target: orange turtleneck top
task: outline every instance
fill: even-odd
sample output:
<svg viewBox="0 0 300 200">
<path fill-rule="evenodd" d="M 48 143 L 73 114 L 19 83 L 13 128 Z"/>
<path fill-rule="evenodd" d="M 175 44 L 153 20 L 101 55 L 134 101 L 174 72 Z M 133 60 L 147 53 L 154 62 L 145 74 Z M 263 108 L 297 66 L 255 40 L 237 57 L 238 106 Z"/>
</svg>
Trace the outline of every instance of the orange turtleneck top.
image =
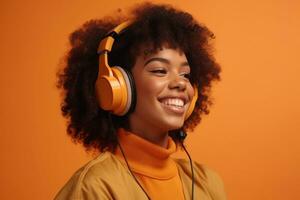
<svg viewBox="0 0 300 200">
<path fill-rule="evenodd" d="M 119 141 L 130 167 L 134 175 L 152 200 L 164 200 L 168 199 L 177 200 L 187 200 L 191 199 L 191 193 L 192 179 L 189 161 L 185 159 L 173 159 L 170 155 L 176 151 L 176 146 L 172 139 L 168 137 L 168 143 L 167 148 L 163 148 L 148 141 L 123 129 L 118 129 L 118 135 Z M 56 200 L 147 200 L 147 197 L 130 172 L 119 147 L 113 152 L 105 151 L 74 173 L 74 174 L 54 198 Z M 212 170 L 203 165 L 193 162 L 195 180 L 194 189 L 194 200 L 226 200 L 226 196 L 221 178 Z"/>
<path fill-rule="evenodd" d="M 161 199 L 184 200 L 184 197 L 182 185 L 177 167 L 175 161 L 169 156 L 176 151 L 176 146 L 173 140 L 169 136 L 168 141 L 167 149 L 152 143 L 134 134 L 127 132 L 123 129 L 119 129 L 118 134 L 119 142 L 123 150 L 125 156 L 131 169 L 135 176 L 141 184 L 151 199 Z M 127 167 L 122 153 L 118 147 L 115 154 L 120 161 Z"/>
</svg>

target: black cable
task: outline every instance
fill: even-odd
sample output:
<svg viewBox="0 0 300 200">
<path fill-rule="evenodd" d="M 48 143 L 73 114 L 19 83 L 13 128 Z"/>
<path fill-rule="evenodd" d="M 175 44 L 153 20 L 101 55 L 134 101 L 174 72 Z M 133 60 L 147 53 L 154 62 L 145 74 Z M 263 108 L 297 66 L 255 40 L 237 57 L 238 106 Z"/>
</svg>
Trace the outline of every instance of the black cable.
<svg viewBox="0 0 300 200">
<path fill-rule="evenodd" d="M 143 191 L 149 200 L 151 200 L 144 188 L 142 186 L 137 179 L 133 173 L 129 165 L 125 155 L 122 148 L 120 144 L 118 143 L 119 146 L 122 154 L 125 160 L 127 166 L 132 176 Z"/>
<path fill-rule="evenodd" d="M 191 168 L 192 178 L 192 200 L 194 200 L 194 172 L 193 167 L 192 160 L 190 156 L 183 143 L 182 141 L 181 144 L 181 145 L 186 153 L 189 159 Z"/>
<path fill-rule="evenodd" d="M 124 159 L 126 163 L 127 167 L 130 172 L 130 173 L 136 182 L 143 191 L 147 197 L 149 199 L 147 200 L 151 200 L 149 196 L 145 190 L 139 182 L 133 173 L 129 165 L 124 152 L 117 138 L 118 147 L 119 146 Z M 108 114 L 109 122 L 110 120 L 112 130 L 110 130 L 114 132 L 113 133 L 117 134 L 116 130 L 115 130 L 111 115 L 111 113 Z"/>
</svg>

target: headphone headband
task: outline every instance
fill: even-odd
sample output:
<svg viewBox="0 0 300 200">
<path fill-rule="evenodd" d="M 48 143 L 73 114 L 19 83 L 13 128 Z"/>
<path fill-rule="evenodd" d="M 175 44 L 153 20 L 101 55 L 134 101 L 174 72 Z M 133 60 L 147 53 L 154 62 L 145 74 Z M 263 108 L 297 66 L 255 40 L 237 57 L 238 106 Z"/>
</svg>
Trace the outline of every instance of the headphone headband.
<svg viewBox="0 0 300 200">
<path fill-rule="evenodd" d="M 112 48 L 112 46 L 116 38 L 133 22 L 130 21 L 126 21 L 120 24 L 108 33 L 101 41 L 98 47 L 97 53 L 100 54 L 107 52 L 110 52 Z"/>
</svg>

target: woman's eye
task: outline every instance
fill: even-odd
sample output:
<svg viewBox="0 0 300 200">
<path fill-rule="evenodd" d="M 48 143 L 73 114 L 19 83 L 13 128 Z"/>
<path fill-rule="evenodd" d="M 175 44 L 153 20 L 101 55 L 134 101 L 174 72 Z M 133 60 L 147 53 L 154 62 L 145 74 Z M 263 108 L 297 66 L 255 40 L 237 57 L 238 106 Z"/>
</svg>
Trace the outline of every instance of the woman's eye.
<svg viewBox="0 0 300 200">
<path fill-rule="evenodd" d="M 187 79 L 190 80 L 191 76 L 191 74 L 189 73 L 185 74 L 182 75 Z"/>
<path fill-rule="evenodd" d="M 162 69 L 160 70 L 153 70 L 150 72 L 154 73 L 165 74 L 166 72 L 167 71 Z"/>
</svg>

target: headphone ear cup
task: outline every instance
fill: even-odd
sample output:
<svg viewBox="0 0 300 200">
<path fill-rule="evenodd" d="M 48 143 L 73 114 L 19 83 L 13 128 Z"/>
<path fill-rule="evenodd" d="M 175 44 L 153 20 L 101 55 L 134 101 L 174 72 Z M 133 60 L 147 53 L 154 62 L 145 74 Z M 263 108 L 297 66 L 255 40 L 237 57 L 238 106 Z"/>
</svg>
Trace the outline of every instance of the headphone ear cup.
<svg viewBox="0 0 300 200">
<path fill-rule="evenodd" d="M 189 118 L 193 111 L 195 107 L 196 102 L 198 98 L 198 89 L 196 85 L 194 87 L 194 95 L 191 101 L 188 109 L 185 116 L 185 120 L 187 120 Z"/>
<path fill-rule="evenodd" d="M 96 79 L 95 88 L 96 97 L 98 101 L 99 107 L 103 109 L 104 110 L 113 110 L 120 104 L 120 100 L 122 97 L 121 89 L 119 83 L 119 82 L 115 77 L 111 76 L 102 76 Z"/>
<path fill-rule="evenodd" d="M 122 116 L 128 113 L 133 111 L 135 107 L 136 97 L 134 80 L 133 77 L 130 72 L 123 68 L 117 66 L 112 68 L 113 70 L 117 70 L 122 74 L 122 78 L 124 81 L 123 87 L 122 87 L 124 102 L 121 104 L 119 108 L 118 107 L 119 112 L 116 112 L 117 115 Z"/>
</svg>

